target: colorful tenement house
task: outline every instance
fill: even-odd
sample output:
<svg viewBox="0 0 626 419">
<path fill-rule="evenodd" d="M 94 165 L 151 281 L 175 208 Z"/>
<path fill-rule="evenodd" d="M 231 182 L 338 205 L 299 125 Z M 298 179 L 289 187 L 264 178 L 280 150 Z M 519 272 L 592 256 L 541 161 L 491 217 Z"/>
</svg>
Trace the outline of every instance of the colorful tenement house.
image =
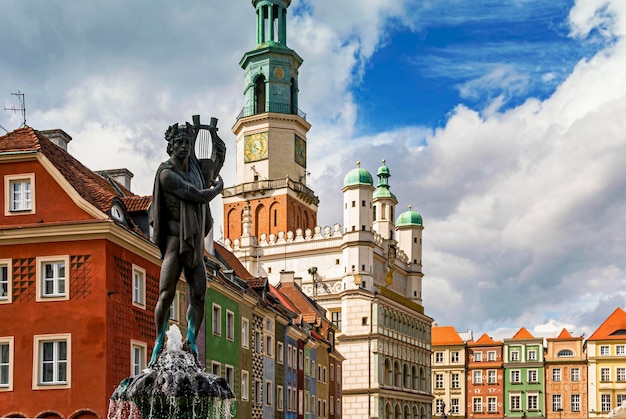
<svg viewBox="0 0 626 419">
<path fill-rule="evenodd" d="M 0 219 L 0 417 L 97 418 L 105 417 L 110 395 L 120 381 L 144 368 L 155 338 L 152 311 L 157 298 L 160 257 L 158 248 L 150 242 L 146 225 L 142 223 L 150 198 L 135 196 L 122 184 L 94 173 L 68 154 L 66 145 L 72 139 L 61 130 L 39 131 L 26 127 L 0 137 L 0 175 L 2 179 L 4 206 Z"/>
<path fill-rule="evenodd" d="M 436 326 L 432 326 L 432 380 L 433 396 L 435 397 L 434 414 L 439 416 L 445 413 L 450 418 L 465 418 L 465 405 L 466 383 L 465 377 L 466 355 L 466 344 L 452 326 Z"/>
<path fill-rule="evenodd" d="M 574 419 L 587 417 L 587 361 L 584 349 L 584 336 L 574 337 L 564 328 L 556 338 L 548 338 L 545 359 L 545 369 L 546 419 Z"/>
<path fill-rule="evenodd" d="M 503 342 L 495 341 L 485 333 L 478 340 L 467 342 L 467 398 L 466 403 L 468 415 L 476 419 L 485 418 L 504 418 L 504 380 L 503 357 Z"/>
<path fill-rule="evenodd" d="M 523 326 L 511 339 L 504 339 L 504 414 L 508 417 L 544 417 L 545 410 L 544 399 L 544 357 L 543 338 L 536 338 Z"/>
<path fill-rule="evenodd" d="M 587 340 L 588 378 L 589 383 L 588 398 L 589 418 L 606 417 L 607 413 L 622 404 L 626 399 L 626 312 L 621 308 L 617 308 L 598 328 Z"/>
<path fill-rule="evenodd" d="M 431 371 L 431 318 L 426 315 L 422 303 L 422 217 L 411 208 L 397 216 L 395 210 L 398 200 L 390 190 L 390 172 L 385 161 L 377 172 L 378 182 L 375 188 L 370 172 L 358 166 L 347 173 L 343 187 L 344 226 L 322 227 L 316 225 L 318 198 L 307 185 L 307 133 L 311 127 L 298 107 L 298 72 L 303 59 L 287 47 L 286 18 L 290 0 L 252 0 L 256 10 L 257 43 L 254 49 L 245 53 L 240 63 L 244 71 L 244 108 L 233 128 L 236 139 L 236 185 L 223 190 L 225 238 L 224 244 L 242 263 L 248 271 L 266 278 L 279 289 L 285 277 L 281 273 L 293 272 L 294 282 L 301 283 L 300 289 L 328 312 L 337 329 L 336 344 L 338 351 L 346 357 L 343 368 L 342 400 L 335 400 L 335 413 L 340 405 L 344 418 L 383 417 L 408 417 L 428 419 L 432 414 Z M 298 412 L 323 410 L 317 388 L 297 397 Z M 303 378 L 313 383 L 312 359 L 319 363 L 318 353 L 308 355 L 310 364 Z"/>
</svg>

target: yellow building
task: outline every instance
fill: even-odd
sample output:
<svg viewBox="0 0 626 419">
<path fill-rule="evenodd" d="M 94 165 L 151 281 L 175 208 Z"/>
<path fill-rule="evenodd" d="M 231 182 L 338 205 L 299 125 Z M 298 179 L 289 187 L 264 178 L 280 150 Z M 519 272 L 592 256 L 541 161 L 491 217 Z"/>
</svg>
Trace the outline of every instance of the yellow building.
<svg viewBox="0 0 626 419">
<path fill-rule="evenodd" d="M 618 307 L 587 340 L 588 376 L 588 405 L 589 419 L 607 417 L 610 410 L 622 404 L 626 399 L 626 312 Z"/>
</svg>

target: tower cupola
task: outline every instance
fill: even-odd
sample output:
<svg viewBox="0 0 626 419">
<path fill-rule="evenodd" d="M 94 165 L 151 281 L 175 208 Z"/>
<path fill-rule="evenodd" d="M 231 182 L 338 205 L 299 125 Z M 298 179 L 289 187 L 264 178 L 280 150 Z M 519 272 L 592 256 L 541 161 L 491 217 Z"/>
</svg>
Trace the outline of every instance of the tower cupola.
<svg viewBox="0 0 626 419">
<path fill-rule="evenodd" d="M 391 176 L 389 168 L 386 165 L 386 160 L 382 160 L 382 166 L 377 170 L 378 183 L 376 189 L 373 194 L 373 229 L 385 239 L 393 239 L 395 212 L 395 206 L 398 202 L 396 196 L 390 191 L 389 178 Z"/>
</svg>

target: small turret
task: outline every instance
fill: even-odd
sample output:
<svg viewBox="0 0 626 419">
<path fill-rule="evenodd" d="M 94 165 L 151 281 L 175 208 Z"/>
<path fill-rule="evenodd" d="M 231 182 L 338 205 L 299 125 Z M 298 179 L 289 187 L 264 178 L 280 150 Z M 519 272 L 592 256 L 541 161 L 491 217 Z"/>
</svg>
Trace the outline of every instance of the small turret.
<svg viewBox="0 0 626 419">
<path fill-rule="evenodd" d="M 398 202 L 396 197 L 390 190 L 389 182 L 390 172 L 386 164 L 386 160 L 382 160 L 382 165 L 378 170 L 377 174 L 378 180 L 378 184 L 373 196 L 373 230 L 386 239 L 393 239 L 395 208 Z"/>
</svg>

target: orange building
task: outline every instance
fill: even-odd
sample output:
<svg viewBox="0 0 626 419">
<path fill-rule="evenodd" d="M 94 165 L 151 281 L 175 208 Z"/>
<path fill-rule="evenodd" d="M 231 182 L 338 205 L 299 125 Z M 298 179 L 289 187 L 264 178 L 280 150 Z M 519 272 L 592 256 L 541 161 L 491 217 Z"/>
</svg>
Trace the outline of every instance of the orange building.
<svg viewBox="0 0 626 419">
<path fill-rule="evenodd" d="M 101 176 L 88 169 L 66 152 L 66 146 L 71 138 L 61 130 L 39 132 L 27 126 L 0 137 L 0 173 L 4 202 L 0 220 L 0 417 L 105 418 L 109 398 L 119 381 L 143 369 L 155 338 L 152 310 L 157 299 L 160 256 L 158 249 L 150 242 L 146 224 L 133 222 L 134 214 L 144 219 L 150 198 L 137 196 L 105 174 Z"/>
<path fill-rule="evenodd" d="M 499 341 L 495 341 L 485 333 L 478 340 L 467 343 L 468 358 L 467 377 L 467 410 L 471 414 L 467 417 L 480 418 L 504 418 L 504 395 L 503 344 Z"/>
<path fill-rule="evenodd" d="M 546 389 L 546 419 L 574 419 L 587 417 L 587 358 L 584 349 L 584 336 L 574 337 L 564 328 L 557 338 L 547 338 L 547 350 L 545 355 Z"/>
</svg>

